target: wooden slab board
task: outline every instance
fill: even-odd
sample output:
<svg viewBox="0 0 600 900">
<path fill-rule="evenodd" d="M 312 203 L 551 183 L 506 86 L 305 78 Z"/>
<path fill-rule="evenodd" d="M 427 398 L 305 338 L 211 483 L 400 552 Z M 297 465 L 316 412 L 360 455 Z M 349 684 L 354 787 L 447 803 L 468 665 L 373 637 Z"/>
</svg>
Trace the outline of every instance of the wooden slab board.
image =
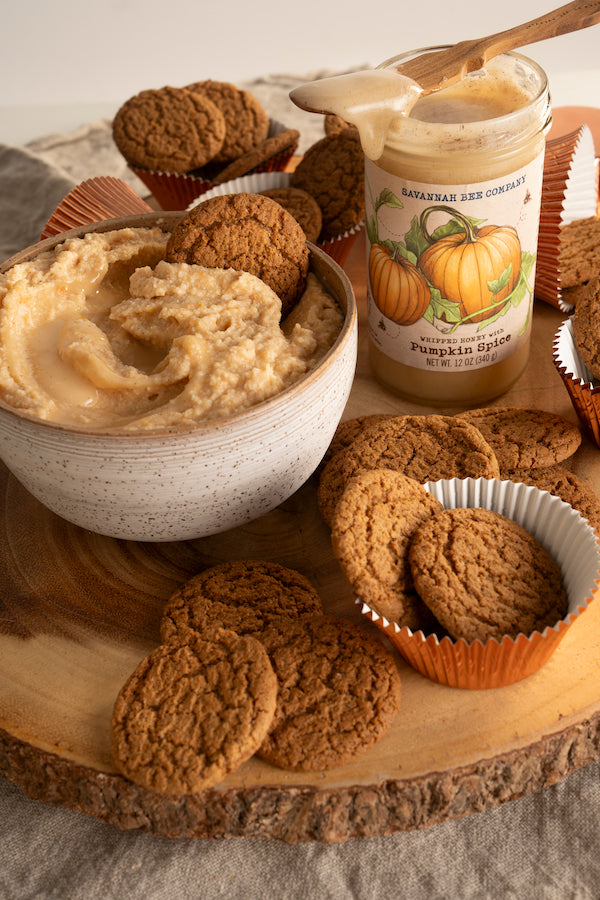
<svg viewBox="0 0 600 900">
<path fill-rule="evenodd" d="M 162 604 L 178 584 L 206 565 L 242 557 L 270 559 L 298 569 L 315 583 L 329 612 L 360 621 L 360 612 L 331 551 L 329 533 L 318 515 L 314 478 L 276 511 L 244 527 L 214 537 L 180 543 L 146 544 L 104 538 L 66 523 L 42 507 L 1 466 L 0 485 L 0 772 L 21 786 L 28 795 L 76 809 L 123 828 L 138 828 L 175 837 L 262 836 L 293 842 L 312 840 L 330 842 L 424 827 L 488 808 L 553 783 L 600 756 L 600 603 L 595 602 L 570 631 L 545 667 L 526 681 L 498 690 L 466 691 L 442 687 L 417 674 L 399 658 L 403 688 L 402 708 L 391 730 L 373 749 L 337 770 L 307 774 L 289 773 L 253 758 L 214 789 L 186 798 L 167 798 L 139 788 L 117 774 L 109 749 L 109 720 L 116 693 L 140 659 L 156 645 Z M 576 422 L 566 391 L 552 363 L 552 339 L 564 315 L 539 301 L 534 312 L 533 353 L 527 370 L 501 403 L 552 410 Z M 364 239 L 359 234 L 345 267 L 354 285 L 361 312 L 361 336 L 356 380 L 344 417 L 376 412 L 439 412 L 402 401 L 379 386 L 371 376 L 366 353 Z M 600 492 L 600 451 L 585 441 L 569 466 Z"/>
</svg>

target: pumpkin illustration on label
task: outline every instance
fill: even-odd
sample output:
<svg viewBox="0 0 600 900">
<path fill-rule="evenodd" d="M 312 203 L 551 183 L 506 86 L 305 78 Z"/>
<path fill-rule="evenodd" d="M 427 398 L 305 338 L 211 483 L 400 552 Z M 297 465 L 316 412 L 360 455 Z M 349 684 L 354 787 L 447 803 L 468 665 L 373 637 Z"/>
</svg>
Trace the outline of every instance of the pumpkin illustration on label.
<svg viewBox="0 0 600 900">
<path fill-rule="evenodd" d="M 478 322 L 497 314 L 503 307 L 519 280 L 521 268 L 521 246 L 517 231 L 511 226 L 486 225 L 478 228 L 473 221 L 456 210 L 446 206 L 432 206 L 423 211 L 420 218 L 420 228 L 429 245 L 419 256 L 419 267 L 433 287 L 437 288 L 443 297 L 458 304 L 463 321 Z M 427 230 L 427 220 L 433 211 L 442 211 L 451 214 L 453 229 L 437 238 L 430 236 Z"/>
<path fill-rule="evenodd" d="M 375 243 L 371 245 L 369 257 L 369 278 L 374 301 L 381 312 L 388 318 L 400 325 L 411 325 L 421 317 L 430 303 L 430 289 L 424 276 L 414 264 L 396 251 L 382 244 Z"/>
</svg>

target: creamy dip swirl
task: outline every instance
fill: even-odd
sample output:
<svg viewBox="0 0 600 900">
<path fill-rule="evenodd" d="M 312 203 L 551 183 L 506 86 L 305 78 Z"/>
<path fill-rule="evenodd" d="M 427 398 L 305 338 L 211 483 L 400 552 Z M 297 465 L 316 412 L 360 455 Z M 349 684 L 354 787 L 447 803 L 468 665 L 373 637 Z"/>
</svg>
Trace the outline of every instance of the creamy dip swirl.
<svg viewBox="0 0 600 900">
<path fill-rule="evenodd" d="M 343 322 L 342 310 L 313 274 L 309 274 L 304 294 L 292 314 L 280 325 L 281 300 L 264 282 L 249 273 L 167 262 L 163 259 L 167 237 L 159 228 L 128 229 L 70 239 L 30 261 L 15 266 L 0 278 L 0 396 L 7 405 L 48 421 L 90 429 L 131 430 L 163 429 L 223 418 L 248 408 L 286 389 L 314 367 L 335 341 Z"/>
</svg>

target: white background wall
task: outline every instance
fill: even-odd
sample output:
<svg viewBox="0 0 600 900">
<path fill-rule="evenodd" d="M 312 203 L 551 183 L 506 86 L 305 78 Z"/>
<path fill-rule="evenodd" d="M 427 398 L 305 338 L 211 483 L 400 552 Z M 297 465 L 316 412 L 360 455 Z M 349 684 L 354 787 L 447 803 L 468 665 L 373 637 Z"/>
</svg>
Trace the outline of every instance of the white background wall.
<svg viewBox="0 0 600 900">
<path fill-rule="evenodd" d="M 305 74 L 326 69 L 341 70 L 364 64 L 375 64 L 404 50 L 476 37 L 524 22 L 561 3 L 557 0 L 504 0 L 500 4 L 473 0 L 396 0 L 376 4 L 369 0 L 305 0 L 294 5 L 278 0 L 174 0 L 4 0 L 0 65 L 0 141 L 11 140 L 10 130 L 26 108 L 30 129 L 36 133 L 36 119 L 42 107 L 53 107 L 58 127 L 67 110 L 111 114 L 127 98 L 142 89 L 170 84 L 181 85 L 208 77 L 240 83 L 267 73 Z M 588 30 L 531 46 L 525 50 L 547 69 L 555 102 L 600 106 L 600 24 Z"/>
</svg>

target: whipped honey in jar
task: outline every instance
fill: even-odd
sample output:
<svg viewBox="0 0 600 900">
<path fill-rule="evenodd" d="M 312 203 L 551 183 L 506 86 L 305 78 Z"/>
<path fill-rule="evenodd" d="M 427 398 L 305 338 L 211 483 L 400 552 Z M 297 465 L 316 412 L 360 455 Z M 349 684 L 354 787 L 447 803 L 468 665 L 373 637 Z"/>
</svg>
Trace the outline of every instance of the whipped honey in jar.
<svg viewBox="0 0 600 900">
<path fill-rule="evenodd" d="M 395 68 L 424 50 L 393 58 L 372 71 L 312 83 L 316 95 L 307 96 L 308 85 L 299 99 L 341 116 L 358 127 L 365 156 L 365 185 L 369 351 L 372 370 L 379 381 L 405 398 L 435 406 L 474 405 L 504 393 L 523 372 L 529 357 L 530 338 L 545 141 L 551 118 L 547 79 L 537 64 L 516 52 L 500 55 L 452 86 L 424 96 L 416 84 L 398 73 Z"/>
</svg>

